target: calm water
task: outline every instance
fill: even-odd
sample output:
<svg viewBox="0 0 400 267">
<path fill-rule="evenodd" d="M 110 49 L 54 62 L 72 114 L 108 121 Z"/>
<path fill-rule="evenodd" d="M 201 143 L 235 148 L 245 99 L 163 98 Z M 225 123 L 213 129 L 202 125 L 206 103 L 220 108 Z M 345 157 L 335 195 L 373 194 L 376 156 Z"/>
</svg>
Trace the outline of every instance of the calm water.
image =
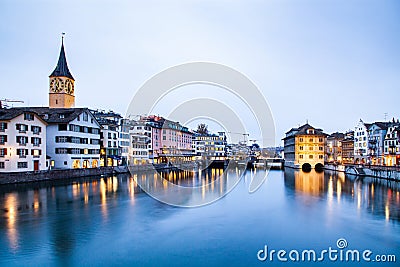
<svg viewBox="0 0 400 267">
<path fill-rule="evenodd" d="M 252 194 L 247 193 L 252 173 L 248 170 L 233 191 L 215 203 L 199 208 L 177 208 L 158 202 L 139 189 L 133 177 L 122 175 L 111 177 L 96 177 L 56 183 L 40 183 L 0 187 L 0 266 L 74 266 L 78 265 L 117 266 L 291 266 L 294 262 L 259 262 L 256 253 L 266 245 L 271 249 L 299 250 L 306 249 L 322 250 L 331 247 L 336 248 L 336 239 L 345 238 L 350 249 L 370 249 L 374 254 L 396 254 L 397 263 L 368 263 L 373 266 L 398 266 L 400 259 L 400 201 L 399 184 L 365 179 L 359 180 L 339 174 L 327 173 L 306 173 L 292 170 L 282 171 L 271 171 L 266 181 L 259 190 Z M 194 176 L 192 172 L 164 174 L 166 178 L 176 181 L 208 181 L 217 178 L 222 170 L 214 170 Z M 295 266 L 325 265 L 340 266 L 364 266 L 365 263 L 326 262 L 304 263 Z M 224 187 L 214 188 L 210 185 L 205 192 L 222 191 Z M 145 177 L 141 173 L 136 178 Z"/>
</svg>

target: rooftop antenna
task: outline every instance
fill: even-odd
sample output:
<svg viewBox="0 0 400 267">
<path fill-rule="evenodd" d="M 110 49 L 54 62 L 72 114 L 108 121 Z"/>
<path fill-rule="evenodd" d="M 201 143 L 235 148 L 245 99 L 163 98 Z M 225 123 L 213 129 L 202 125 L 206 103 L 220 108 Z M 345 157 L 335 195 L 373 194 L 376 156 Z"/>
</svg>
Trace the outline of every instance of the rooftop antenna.
<svg viewBox="0 0 400 267">
<path fill-rule="evenodd" d="M 387 121 L 387 119 L 388 113 L 386 111 L 384 114 L 384 120 Z"/>
</svg>

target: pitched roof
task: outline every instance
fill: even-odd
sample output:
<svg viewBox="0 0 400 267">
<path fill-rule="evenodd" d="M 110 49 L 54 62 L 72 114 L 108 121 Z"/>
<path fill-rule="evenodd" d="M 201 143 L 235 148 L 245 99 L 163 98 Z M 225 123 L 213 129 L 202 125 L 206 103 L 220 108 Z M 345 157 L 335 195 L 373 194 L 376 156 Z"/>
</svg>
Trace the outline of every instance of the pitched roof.
<svg viewBox="0 0 400 267">
<path fill-rule="evenodd" d="M 63 38 L 62 39 L 62 43 L 59 57 L 57 65 L 53 72 L 51 73 L 49 77 L 57 77 L 61 76 L 70 78 L 70 79 L 74 80 L 74 79 L 68 68 L 67 62 L 64 49 Z"/>
<path fill-rule="evenodd" d="M 43 122 L 47 124 L 47 121 L 46 121 L 36 112 L 35 111 L 23 108 L 1 108 L 0 111 L 0 121 L 4 121 L 5 120 L 7 121 L 17 117 L 25 113 L 32 113 L 39 117 Z"/>
<path fill-rule="evenodd" d="M 287 132 L 286 133 L 286 137 L 282 139 L 284 140 L 291 137 L 299 135 L 305 135 L 310 134 L 306 131 L 309 129 L 314 129 L 314 133 L 311 135 L 322 135 L 326 136 L 328 135 L 324 133 L 322 129 L 316 128 L 315 128 L 307 123 L 297 128 L 293 128 Z"/>
<path fill-rule="evenodd" d="M 343 139 L 345 138 L 345 134 L 344 133 L 336 132 L 328 136 L 328 138 L 334 138 Z"/>
<path fill-rule="evenodd" d="M 19 108 L 0 109 L 0 120 L 5 120 L 9 117 L 13 118 L 23 113 L 28 112 L 32 112 L 38 115 L 42 119 L 46 122 L 50 124 L 55 123 L 68 123 L 76 118 L 85 111 L 92 116 L 88 108 L 60 108 L 38 107 L 17 107 Z M 97 119 L 96 122 L 98 124 Z"/>
</svg>

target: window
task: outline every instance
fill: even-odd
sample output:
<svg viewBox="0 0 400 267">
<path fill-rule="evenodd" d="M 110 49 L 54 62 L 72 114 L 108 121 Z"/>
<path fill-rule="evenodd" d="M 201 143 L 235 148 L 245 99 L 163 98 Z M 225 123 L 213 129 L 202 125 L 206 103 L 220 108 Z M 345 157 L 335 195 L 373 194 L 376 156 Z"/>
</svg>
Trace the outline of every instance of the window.
<svg viewBox="0 0 400 267">
<path fill-rule="evenodd" d="M 309 142 L 313 142 L 313 138 L 311 138 L 310 137 Z"/>
<path fill-rule="evenodd" d="M 303 138 L 299 138 L 299 141 L 302 142 L 303 142 Z"/>
<path fill-rule="evenodd" d="M 58 127 L 58 131 L 67 131 L 67 124 L 59 124 Z"/>
<path fill-rule="evenodd" d="M 24 136 L 16 136 L 16 142 L 20 145 L 25 146 L 28 142 L 28 137 Z"/>
<path fill-rule="evenodd" d="M 0 125 L 0 131 L 4 132 L 7 128 L 7 123 L 3 122 L 1 122 Z"/>
<path fill-rule="evenodd" d="M 16 130 L 18 130 L 20 132 L 26 132 L 28 130 L 28 126 L 24 124 L 16 124 Z"/>
<path fill-rule="evenodd" d="M 4 162 L 0 162 L 0 169 L 5 169 L 5 163 Z"/>
<path fill-rule="evenodd" d="M 85 111 L 83 114 L 83 121 L 88 121 L 88 115 Z"/>
<path fill-rule="evenodd" d="M 3 156 L 7 155 L 7 148 L 0 148 L 0 157 L 5 157 Z"/>
<path fill-rule="evenodd" d="M 76 144 L 80 144 L 81 142 L 79 137 L 72 137 L 71 140 L 71 142 Z"/>
<path fill-rule="evenodd" d="M 96 139 L 91 139 L 90 143 L 93 145 L 99 145 L 100 144 L 100 140 Z"/>
<path fill-rule="evenodd" d="M 7 136 L 5 135 L 0 135 L 0 144 L 4 145 L 7 141 Z"/>
<path fill-rule="evenodd" d="M 92 134 L 99 134 L 99 129 L 97 128 L 92 128 Z"/>
<path fill-rule="evenodd" d="M 300 146 L 299 149 L 302 150 L 303 150 L 303 146 Z"/>
<path fill-rule="evenodd" d="M 309 155 L 309 159 L 313 159 L 313 155 Z"/>
<path fill-rule="evenodd" d="M 319 149 L 319 151 L 323 151 L 323 147 L 320 146 Z"/>
<path fill-rule="evenodd" d="M 72 148 L 71 150 L 71 154 L 81 154 L 81 149 L 77 148 Z"/>
<path fill-rule="evenodd" d="M 111 133 L 109 131 L 108 136 L 108 138 L 111 139 L 112 137 Z"/>
<path fill-rule="evenodd" d="M 33 146 L 39 146 L 41 143 L 41 138 L 36 137 L 32 137 L 31 140 L 31 144 L 32 142 Z"/>
<path fill-rule="evenodd" d="M 323 159 L 323 155 L 319 155 L 319 159 Z"/>
<path fill-rule="evenodd" d="M 55 151 L 56 154 L 67 154 L 68 153 L 68 149 L 66 148 L 56 148 Z"/>
<path fill-rule="evenodd" d="M 24 120 L 33 121 L 34 119 L 34 115 L 30 113 L 24 113 Z"/>
<path fill-rule="evenodd" d="M 28 168 L 28 166 L 27 162 L 18 162 L 17 164 L 17 168 Z"/>
<path fill-rule="evenodd" d="M 26 156 L 28 153 L 28 149 L 17 149 L 16 152 L 17 150 L 17 155 L 21 158 L 26 158 Z"/>
<path fill-rule="evenodd" d="M 299 158 L 302 159 L 303 159 L 303 155 L 299 155 Z"/>
<path fill-rule="evenodd" d="M 55 140 L 56 138 L 56 143 L 66 143 L 67 141 L 67 137 L 65 136 L 56 136 Z"/>
<path fill-rule="evenodd" d="M 108 141 L 108 147 L 111 147 L 111 141 Z"/>
<path fill-rule="evenodd" d="M 80 132 L 80 126 L 71 124 L 69 126 L 69 130 L 75 132 Z"/>
<path fill-rule="evenodd" d="M 59 118 L 62 119 L 66 118 L 65 117 L 65 115 L 63 114 L 59 114 Z"/>
<path fill-rule="evenodd" d="M 313 149 L 312 145 L 311 147 L 310 145 L 309 150 L 312 151 Z"/>
<path fill-rule="evenodd" d="M 41 127 L 37 126 L 31 126 L 31 131 L 35 134 L 39 134 L 41 131 Z"/>
<path fill-rule="evenodd" d="M 323 142 L 323 138 L 319 138 L 319 142 Z"/>
<path fill-rule="evenodd" d="M 32 149 L 31 151 L 31 155 L 35 158 L 36 157 L 40 157 L 42 154 L 40 149 Z"/>
</svg>

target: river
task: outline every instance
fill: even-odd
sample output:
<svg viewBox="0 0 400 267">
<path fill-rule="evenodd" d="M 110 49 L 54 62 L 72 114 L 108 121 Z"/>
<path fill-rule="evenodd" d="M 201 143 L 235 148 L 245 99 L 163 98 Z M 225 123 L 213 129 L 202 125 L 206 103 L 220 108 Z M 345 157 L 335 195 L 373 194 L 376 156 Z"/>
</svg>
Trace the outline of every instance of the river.
<svg viewBox="0 0 400 267">
<path fill-rule="evenodd" d="M 248 189 L 253 171 L 248 169 L 231 192 L 211 204 L 195 208 L 183 208 L 167 205 L 152 198 L 140 189 L 135 180 L 141 177 L 148 178 L 143 172 L 133 177 L 127 174 L 107 177 L 92 177 L 54 182 L 46 182 L 0 186 L 0 266 L 180 266 L 290 266 L 297 260 L 289 257 L 289 251 L 297 250 L 301 254 L 305 250 L 315 250 L 318 258 L 321 251 L 330 247 L 340 251 L 337 240 L 346 241 L 344 252 L 348 249 L 363 251 L 370 250 L 372 254 L 368 258 L 374 260 L 376 255 L 395 256 L 398 264 L 400 260 L 400 185 L 396 183 L 365 178 L 361 179 L 331 172 L 319 173 L 313 171 L 309 173 L 288 169 L 284 171 L 270 171 L 266 180 L 256 192 L 249 194 Z M 222 174 L 222 169 L 213 169 L 201 175 L 189 171 L 164 173 L 164 177 L 175 181 L 196 180 L 209 182 Z M 326 254 L 324 260 L 303 262 L 299 266 L 365 266 L 365 259 L 358 261 L 330 260 Z M 278 259 L 276 254 L 269 257 L 270 250 L 286 250 L 286 262 Z M 226 186 L 214 187 L 210 186 L 206 188 L 206 194 L 225 190 Z M 394 263 L 375 262 L 367 263 L 372 266 L 399 266 Z M 258 255 L 266 260 L 261 262 Z"/>
</svg>

